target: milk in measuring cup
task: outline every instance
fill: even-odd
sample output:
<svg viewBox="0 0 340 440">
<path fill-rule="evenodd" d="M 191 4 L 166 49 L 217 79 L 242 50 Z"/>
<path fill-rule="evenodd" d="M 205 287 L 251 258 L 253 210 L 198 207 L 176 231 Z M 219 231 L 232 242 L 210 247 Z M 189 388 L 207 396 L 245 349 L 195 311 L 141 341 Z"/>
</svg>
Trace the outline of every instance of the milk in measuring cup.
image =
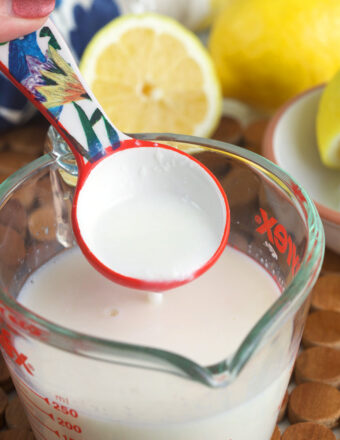
<svg viewBox="0 0 340 440">
<path fill-rule="evenodd" d="M 117 358 L 114 364 L 75 355 L 35 341 L 29 341 L 18 337 L 15 342 L 17 349 L 28 356 L 29 363 L 34 366 L 34 377 L 16 373 L 15 383 L 26 409 L 37 439 L 56 440 L 181 440 L 270 440 L 281 401 L 289 379 L 290 365 L 280 370 L 265 360 L 276 350 L 278 359 L 285 358 L 292 332 L 288 326 L 286 333 L 264 349 L 261 363 L 245 369 L 232 385 L 226 388 L 214 389 L 192 380 L 152 368 L 133 367 L 134 359 Z M 159 348 L 177 353 L 203 365 L 208 365 L 221 361 L 233 352 L 263 313 L 278 297 L 279 289 L 271 277 L 252 259 L 228 246 L 216 264 L 200 278 L 175 290 L 165 293 L 161 302 L 150 301 L 147 294 L 122 287 L 107 280 L 91 267 L 77 248 L 63 252 L 33 274 L 23 287 L 18 299 L 23 305 L 49 320 L 67 328 L 102 338 Z M 87 348 L 79 341 L 79 351 Z"/>
</svg>

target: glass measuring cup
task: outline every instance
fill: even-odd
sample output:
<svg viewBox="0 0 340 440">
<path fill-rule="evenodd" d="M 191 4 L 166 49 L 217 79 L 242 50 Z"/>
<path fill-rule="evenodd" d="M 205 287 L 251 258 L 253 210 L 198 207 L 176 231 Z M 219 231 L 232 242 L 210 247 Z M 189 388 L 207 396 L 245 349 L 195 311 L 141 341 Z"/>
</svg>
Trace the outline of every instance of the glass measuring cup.
<svg viewBox="0 0 340 440">
<path fill-rule="evenodd" d="M 76 170 L 67 151 L 54 139 L 55 151 L 28 165 L 0 186 L 0 224 L 5 226 L 0 229 L 0 293 L 2 324 L 0 340 L 5 358 L 37 439 L 90 440 L 134 439 L 189 440 L 243 440 L 247 439 L 270 440 L 278 412 L 298 349 L 309 304 L 308 295 L 320 271 L 324 248 L 324 237 L 320 219 L 314 206 L 302 189 L 280 169 L 253 153 L 221 142 L 184 136 L 140 135 L 143 139 L 169 143 L 185 148 L 215 174 L 228 195 L 231 215 L 231 224 L 229 244 L 252 258 L 267 270 L 276 281 L 282 294 L 257 323 L 234 353 L 216 365 L 200 365 L 175 353 L 103 339 L 71 331 L 56 325 L 31 312 L 16 302 L 16 297 L 29 274 L 58 253 L 74 245 L 70 217 Z M 32 228 L 32 217 L 39 209 L 43 211 Z"/>
</svg>

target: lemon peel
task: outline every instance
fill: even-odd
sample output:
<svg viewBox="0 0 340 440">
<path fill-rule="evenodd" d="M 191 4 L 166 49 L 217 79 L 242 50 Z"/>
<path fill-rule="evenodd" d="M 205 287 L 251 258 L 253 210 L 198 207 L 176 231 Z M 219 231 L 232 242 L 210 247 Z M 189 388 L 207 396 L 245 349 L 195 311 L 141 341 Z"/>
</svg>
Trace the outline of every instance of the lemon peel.
<svg viewBox="0 0 340 440">
<path fill-rule="evenodd" d="M 316 124 L 316 130 L 318 147 L 321 160 L 325 166 L 336 169 L 340 169 L 340 70 L 325 87 L 322 93 L 317 113 Z"/>
<path fill-rule="evenodd" d="M 241 100 L 254 107 L 271 112 L 288 100 L 305 90 L 330 80 L 340 67 L 340 53 L 339 49 L 340 29 L 338 24 L 340 13 L 340 1 L 334 0 L 230 0 L 214 22 L 209 41 L 209 49 L 215 63 L 225 96 Z"/>
</svg>

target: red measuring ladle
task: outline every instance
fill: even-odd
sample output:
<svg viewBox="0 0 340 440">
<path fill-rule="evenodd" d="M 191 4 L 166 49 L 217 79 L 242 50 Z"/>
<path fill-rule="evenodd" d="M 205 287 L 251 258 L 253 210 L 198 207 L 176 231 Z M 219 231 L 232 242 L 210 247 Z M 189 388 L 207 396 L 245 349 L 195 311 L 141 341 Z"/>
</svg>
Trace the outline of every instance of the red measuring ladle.
<svg viewBox="0 0 340 440">
<path fill-rule="evenodd" d="M 109 279 L 129 287 L 159 292 L 178 286 L 194 279 L 211 267 L 221 254 L 227 242 L 230 225 L 230 218 L 227 198 L 221 186 L 213 174 L 198 161 L 186 153 L 169 146 L 133 139 L 119 131 L 109 120 L 82 78 L 72 54 L 52 22 L 48 20 L 42 28 L 24 37 L 0 45 L 0 69 L 40 111 L 63 137 L 75 156 L 78 168 L 78 181 L 73 202 L 72 219 L 74 233 L 81 250 L 92 265 Z M 193 225 L 185 221 L 187 230 L 181 230 L 181 238 L 170 234 L 170 230 L 175 225 L 168 217 L 161 230 L 165 237 L 158 249 L 153 227 L 147 232 L 148 222 L 136 218 L 130 231 L 135 236 L 142 224 L 144 229 L 140 233 L 141 240 L 133 242 L 128 231 L 111 228 L 105 247 L 117 257 L 112 264 L 104 256 L 95 238 L 109 209 L 114 209 L 113 216 L 118 213 L 122 202 L 143 201 L 146 195 L 150 201 L 179 200 L 185 206 L 203 217 L 208 234 L 203 233 L 196 239 L 191 237 L 192 249 L 184 249 L 189 256 L 181 265 L 180 270 L 173 270 L 181 257 L 186 237 L 193 233 Z M 166 255 L 161 271 L 153 270 L 148 259 L 144 263 L 143 252 L 147 252 L 152 241 L 156 268 Z M 125 253 L 110 247 L 110 240 L 115 242 L 116 237 L 120 242 L 125 239 Z M 130 263 L 135 250 L 139 250 L 138 271 L 135 264 Z M 173 262 L 167 254 L 167 248 L 171 245 Z M 203 246 L 207 234 L 209 238 L 209 245 Z M 146 232 L 151 240 L 145 239 Z"/>
</svg>

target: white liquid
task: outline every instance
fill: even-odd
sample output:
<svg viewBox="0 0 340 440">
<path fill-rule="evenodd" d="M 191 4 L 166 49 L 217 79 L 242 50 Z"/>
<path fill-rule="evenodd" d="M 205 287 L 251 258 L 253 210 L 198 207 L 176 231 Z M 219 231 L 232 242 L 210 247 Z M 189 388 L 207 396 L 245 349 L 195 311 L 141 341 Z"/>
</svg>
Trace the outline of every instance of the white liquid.
<svg viewBox="0 0 340 440">
<path fill-rule="evenodd" d="M 65 252 L 31 276 L 20 293 L 19 300 L 22 304 L 51 321 L 74 330 L 99 337 L 118 341 L 151 346 L 175 352 L 206 365 L 221 361 L 234 351 L 260 317 L 278 297 L 279 291 L 273 280 L 256 264 L 243 254 L 228 247 L 217 263 L 204 275 L 193 282 L 163 294 L 163 300 L 160 306 L 150 301 L 147 294 L 115 284 L 103 277 L 90 266 L 78 249 Z"/>
<path fill-rule="evenodd" d="M 126 276 L 156 282 L 190 280 L 196 271 L 202 268 L 213 256 L 220 246 L 226 229 L 227 208 L 223 194 L 210 174 L 203 170 L 199 163 L 174 150 L 158 147 L 141 147 L 135 148 L 127 148 L 108 156 L 93 168 L 79 194 L 76 215 L 81 236 L 94 256 L 112 270 Z"/>
<path fill-rule="evenodd" d="M 102 214 L 94 225 L 88 244 L 95 253 L 98 259 L 107 266 L 124 275 L 131 275 L 139 279 L 154 280 L 184 279 L 206 263 L 214 254 L 219 244 L 219 240 L 212 228 L 207 214 L 192 201 L 173 194 L 165 194 L 150 197 L 147 193 L 136 198 L 131 198 L 115 205 Z"/>
<path fill-rule="evenodd" d="M 37 393 L 48 398 L 50 405 L 17 382 L 20 394 L 29 409 L 28 413 L 38 439 L 54 440 L 56 435 L 51 430 L 58 430 L 60 438 L 88 440 L 206 440 L 270 440 L 281 400 L 288 382 L 290 370 L 288 352 L 291 330 L 290 324 L 286 332 L 264 348 L 244 370 L 234 383 L 227 388 L 213 389 L 192 380 L 159 371 L 128 366 L 124 362 L 131 364 L 131 358 L 116 358 L 121 364 L 110 364 L 67 353 L 41 343 L 26 341 L 17 337 L 16 348 L 28 356 L 28 360 L 35 368 L 35 376 L 30 385 Z M 278 288 L 268 274 L 249 258 L 228 247 L 215 266 L 192 283 L 164 294 L 162 303 L 150 301 L 148 295 L 115 285 L 100 276 L 87 262 L 78 250 L 66 251 L 39 270 L 27 281 L 19 297 L 21 303 L 48 319 L 66 327 L 96 336 L 174 351 L 204 365 L 223 360 L 236 349 L 251 328 L 278 296 Z M 77 410 L 78 418 L 60 413 L 51 406 L 52 401 Z M 76 426 L 81 430 L 81 436 L 60 425 L 60 420 Z M 43 408 L 44 414 L 37 407 Z"/>
</svg>

